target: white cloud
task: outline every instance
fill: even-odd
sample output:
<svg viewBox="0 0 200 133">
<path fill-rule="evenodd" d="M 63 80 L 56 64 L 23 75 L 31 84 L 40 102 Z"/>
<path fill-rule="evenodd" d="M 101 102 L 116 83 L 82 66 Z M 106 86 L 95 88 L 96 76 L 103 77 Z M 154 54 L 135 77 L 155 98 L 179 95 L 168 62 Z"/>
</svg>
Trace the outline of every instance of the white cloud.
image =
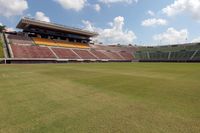
<svg viewBox="0 0 200 133">
<path fill-rule="evenodd" d="M 36 19 L 41 21 L 50 22 L 49 16 L 48 18 L 43 12 L 38 11 L 37 13 L 36 11 L 35 18 Z"/>
<path fill-rule="evenodd" d="M 163 19 L 159 19 L 153 18 L 151 19 L 149 19 L 142 21 L 141 25 L 144 26 L 150 26 L 163 25 L 167 25 L 167 20 Z"/>
<path fill-rule="evenodd" d="M 188 33 L 187 29 L 182 29 L 179 31 L 173 28 L 168 28 L 166 32 L 156 35 L 153 36 L 153 39 L 156 41 L 161 41 L 163 43 L 171 43 L 169 44 L 176 43 L 181 43 L 186 41 L 187 38 L 188 40 Z"/>
<path fill-rule="evenodd" d="M 200 37 L 193 39 L 192 42 L 200 42 Z"/>
<path fill-rule="evenodd" d="M 150 10 L 146 13 L 151 16 L 155 16 L 155 13 L 152 11 Z"/>
<path fill-rule="evenodd" d="M 7 32 L 17 31 L 16 30 L 16 29 L 11 27 L 7 27 L 5 28 Z"/>
<path fill-rule="evenodd" d="M 133 42 L 136 38 L 136 36 L 134 32 L 130 30 L 125 30 L 123 29 L 124 23 L 124 17 L 120 16 L 119 16 L 113 19 L 112 26 L 109 28 L 104 29 L 100 28 L 94 27 L 92 23 L 88 21 L 83 21 L 84 26 L 85 24 L 85 29 L 92 31 L 95 31 L 99 33 L 99 36 L 94 40 L 98 39 L 97 40 L 106 44 L 119 44 L 117 43 L 124 44 L 128 44 L 133 43 Z"/>
<path fill-rule="evenodd" d="M 0 0 L 0 15 L 2 16 L 9 17 L 13 16 L 22 15 L 25 10 L 28 9 L 28 4 L 26 0 Z"/>
<path fill-rule="evenodd" d="M 200 8 L 200 0 L 175 0 L 174 3 L 173 3 L 162 9 L 162 12 L 169 16 L 174 16 L 183 12 L 185 12 L 191 15 L 192 17 L 193 18 L 199 21 L 200 21 L 200 12 L 199 14 Z"/>
<path fill-rule="evenodd" d="M 99 4 L 95 4 L 94 7 L 94 11 L 95 9 L 98 13 L 101 9 L 101 6 Z"/>
<path fill-rule="evenodd" d="M 79 10 L 83 9 L 86 4 L 87 0 L 54 0 L 57 2 L 65 9 L 71 9 L 77 11 L 81 11 Z"/>
<path fill-rule="evenodd" d="M 3 26 L 2 22 L 1 24 L 0 22 L 0 26 Z"/>
<path fill-rule="evenodd" d="M 134 2 L 138 2 L 138 0 L 98 0 L 101 2 L 105 4 L 119 3 L 125 3 L 132 4 Z"/>
<path fill-rule="evenodd" d="M 93 25 L 90 21 L 82 20 L 82 22 L 84 25 L 84 29 L 87 30 L 94 32 L 97 28 L 93 26 Z"/>
</svg>

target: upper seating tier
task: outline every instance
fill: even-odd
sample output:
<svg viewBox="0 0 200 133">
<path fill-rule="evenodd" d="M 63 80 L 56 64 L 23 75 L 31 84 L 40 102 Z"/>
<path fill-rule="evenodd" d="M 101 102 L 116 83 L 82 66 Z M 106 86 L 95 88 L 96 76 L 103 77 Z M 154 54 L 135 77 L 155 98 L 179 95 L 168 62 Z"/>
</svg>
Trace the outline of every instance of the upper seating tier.
<svg viewBox="0 0 200 133">
<path fill-rule="evenodd" d="M 16 35 L 10 34 L 8 35 L 9 43 L 14 44 L 20 44 L 27 45 L 25 44 L 29 45 L 32 45 L 33 43 L 32 39 L 29 37 L 22 35 Z"/>
<path fill-rule="evenodd" d="M 35 44 L 40 45 L 55 46 L 59 47 L 74 48 L 82 48 L 84 49 L 89 48 L 89 45 L 81 43 L 75 42 L 77 43 L 73 42 L 69 42 L 62 40 L 54 40 L 50 39 L 38 38 L 33 38 L 33 39 L 35 43 Z"/>
</svg>

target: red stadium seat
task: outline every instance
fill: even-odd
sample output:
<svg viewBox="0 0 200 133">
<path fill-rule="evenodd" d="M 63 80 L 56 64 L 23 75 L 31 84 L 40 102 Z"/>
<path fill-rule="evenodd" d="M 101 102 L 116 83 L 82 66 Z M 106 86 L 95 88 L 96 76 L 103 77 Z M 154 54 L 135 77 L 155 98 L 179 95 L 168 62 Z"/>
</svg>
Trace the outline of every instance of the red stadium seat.
<svg viewBox="0 0 200 133">
<path fill-rule="evenodd" d="M 12 51 L 15 59 L 16 58 L 56 58 L 49 48 L 47 47 L 32 46 L 16 45 L 11 45 Z"/>
<path fill-rule="evenodd" d="M 57 56 L 61 59 L 80 59 L 71 49 L 57 48 L 52 48 L 52 49 Z"/>
</svg>

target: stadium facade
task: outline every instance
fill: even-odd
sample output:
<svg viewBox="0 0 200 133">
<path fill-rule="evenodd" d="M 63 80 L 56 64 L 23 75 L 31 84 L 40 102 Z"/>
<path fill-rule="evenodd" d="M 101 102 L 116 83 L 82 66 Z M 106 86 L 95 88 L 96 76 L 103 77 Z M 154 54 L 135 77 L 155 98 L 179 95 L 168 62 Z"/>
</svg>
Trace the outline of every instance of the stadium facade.
<svg viewBox="0 0 200 133">
<path fill-rule="evenodd" d="M 130 45 L 126 46 L 120 45 L 107 45 L 91 44 L 91 38 L 98 36 L 98 33 L 85 30 L 77 28 L 69 27 L 53 23 L 45 22 L 29 18 L 22 18 L 18 24 L 17 23 L 17 28 L 22 30 L 22 32 L 3 32 L 1 35 L 1 41 L 2 41 L 0 49 L 1 62 L 4 63 L 56 63 L 79 62 L 131 62 L 135 61 L 150 62 L 161 62 L 165 61 L 170 62 L 200 62 L 200 43 L 196 43 L 180 45 L 176 45 L 151 47 L 139 47 Z"/>
</svg>

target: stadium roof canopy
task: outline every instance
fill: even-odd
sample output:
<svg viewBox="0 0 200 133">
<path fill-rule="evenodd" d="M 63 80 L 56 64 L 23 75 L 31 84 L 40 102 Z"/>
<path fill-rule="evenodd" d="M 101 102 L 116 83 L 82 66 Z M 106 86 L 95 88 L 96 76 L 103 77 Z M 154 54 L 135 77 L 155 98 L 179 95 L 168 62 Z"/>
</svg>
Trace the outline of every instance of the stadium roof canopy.
<svg viewBox="0 0 200 133">
<path fill-rule="evenodd" d="M 27 28 L 32 26 L 41 28 L 46 29 L 56 30 L 57 31 L 70 33 L 82 35 L 86 36 L 91 37 L 97 36 L 99 34 L 96 32 L 92 32 L 78 28 L 70 27 L 58 24 L 42 21 L 33 19 L 34 18 L 29 18 L 25 17 L 21 19 L 19 23 L 18 23 L 16 28 L 23 29 L 27 29 Z"/>
</svg>

